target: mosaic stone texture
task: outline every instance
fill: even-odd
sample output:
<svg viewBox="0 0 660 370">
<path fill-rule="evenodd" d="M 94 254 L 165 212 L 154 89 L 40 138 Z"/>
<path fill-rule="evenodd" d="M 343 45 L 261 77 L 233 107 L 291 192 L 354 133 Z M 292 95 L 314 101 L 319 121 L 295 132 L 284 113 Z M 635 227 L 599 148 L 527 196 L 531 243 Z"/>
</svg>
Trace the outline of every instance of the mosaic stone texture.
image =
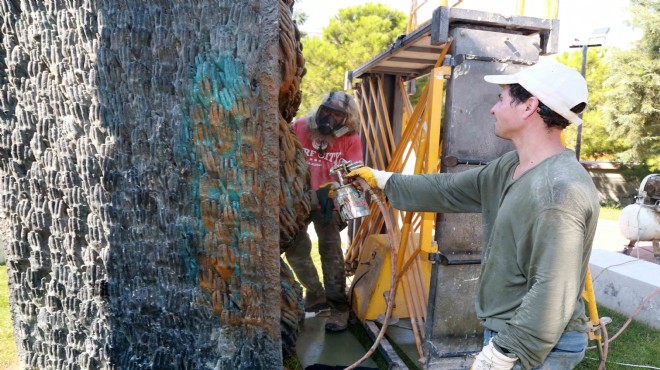
<svg viewBox="0 0 660 370">
<path fill-rule="evenodd" d="M 1 0 L 0 5 L 0 209 L 6 225 L 0 232 L 9 235 L 6 247 L 14 333 L 22 366 L 30 369 L 271 369 L 281 367 L 283 353 L 291 353 L 302 312 L 299 287 L 279 254 L 304 222 L 310 201 L 304 197 L 306 173 L 299 145 L 287 128 L 300 103 L 300 81 L 305 72 L 298 32 L 291 18 L 292 1 L 261 0 L 231 1 Z"/>
</svg>

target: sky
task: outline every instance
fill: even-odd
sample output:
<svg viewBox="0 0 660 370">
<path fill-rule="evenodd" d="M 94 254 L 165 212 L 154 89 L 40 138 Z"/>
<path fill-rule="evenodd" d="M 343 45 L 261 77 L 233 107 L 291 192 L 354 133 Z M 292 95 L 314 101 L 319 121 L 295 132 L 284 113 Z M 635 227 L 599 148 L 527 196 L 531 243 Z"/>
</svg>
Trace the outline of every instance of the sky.
<svg viewBox="0 0 660 370">
<path fill-rule="evenodd" d="M 559 13 L 558 17 L 560 21 L 559 44 L 559 52 L 567 51 L 576 38 L 583 40 L 596 28 L 609 27 L 604 45 L 620 47 L 624 49 L 631 46 L 631 41 L 641 38 L 641 31 L 633 29 L 625 24 L 629 15 L 626 8 L 629 4 L 629 0 L 565 0 L 559 2 Z M 295 0 L 294 11 L 307 13 L 308 20 L 299 28 L 311 36 L 319 36 L 331 17 L 337 15 L 339 9 L 364 4 L 369 2 L 385 4 L 394 9 L 402 11 L 406 14 L 410 14 L 411 0 Z M 506 16 L 516 14 L 516 0 L 465 0 L 457 7 L 498 13 Z M 545 18 L 546 0 L 525 0 L 525 16 Z M 418 10 L 418 24 L 430 19 L 434 9 L 439 5 L 440 1 L 434 0 L 430 0 Z M 450 6 L 457 1 L 449 1 Z M 417 0 L 419 5 L 424 0 Z"/>
</svg>

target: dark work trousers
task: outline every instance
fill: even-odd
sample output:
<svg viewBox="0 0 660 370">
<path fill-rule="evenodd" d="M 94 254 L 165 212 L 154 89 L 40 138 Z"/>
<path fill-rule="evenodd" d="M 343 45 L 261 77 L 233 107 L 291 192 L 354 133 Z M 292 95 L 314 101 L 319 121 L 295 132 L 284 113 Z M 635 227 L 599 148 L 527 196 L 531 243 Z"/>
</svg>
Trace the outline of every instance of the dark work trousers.
<svg viewBox="0 0 660 370">
<path fill-rule="evenodd" d="M 349 306 L 345 290 L 346 282 L 343 253 L 341 247 L 341 239 L 340 232 L 346 225 L 341 219 L 337 211 L 333 211 L 332 218 L 328 224 L 324 224 L 322 212 L 312 211 L 310 217 L 317 235 L 319 252 L 321 259 L 326 298 L 327 303 L 331 308 L 341 311 L 349 311 Z M 307 231 L 308 224 L 296 237 L 293 243 L 285 253 L 288 262 L 300 282 L 307 290 L 307 294 L 319 294 L 323 289 L 310 255 L 312 244 Z"/>
</svg>

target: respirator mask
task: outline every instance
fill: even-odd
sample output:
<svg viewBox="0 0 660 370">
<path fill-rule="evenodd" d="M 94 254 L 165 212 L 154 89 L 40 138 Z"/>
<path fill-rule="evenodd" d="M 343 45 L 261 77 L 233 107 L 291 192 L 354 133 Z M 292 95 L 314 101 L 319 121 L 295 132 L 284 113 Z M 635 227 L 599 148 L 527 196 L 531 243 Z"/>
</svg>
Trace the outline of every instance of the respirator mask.
<svg viewBox="0 0 660 370">
<path fill-rule="evenodd" d="M 336 137 L 340 137 L 349 131 L 345 124 L 347 117 L 346 113 L 323 106 L 320 106 L 317 112 L 315 119 L 318 131 L 323 135 L 333 135 Z"/>
<path fill-rule="evenodd" d="M 320 105 L 314 119 L 317 130 L 323 135 L 333 135 L 338 138 L 349 132 L 349 128 L 345 124 L 349 114 L 349 107 L 352 98 L 347 94 L 340 92 L 331 92 Z"/>
</svg>

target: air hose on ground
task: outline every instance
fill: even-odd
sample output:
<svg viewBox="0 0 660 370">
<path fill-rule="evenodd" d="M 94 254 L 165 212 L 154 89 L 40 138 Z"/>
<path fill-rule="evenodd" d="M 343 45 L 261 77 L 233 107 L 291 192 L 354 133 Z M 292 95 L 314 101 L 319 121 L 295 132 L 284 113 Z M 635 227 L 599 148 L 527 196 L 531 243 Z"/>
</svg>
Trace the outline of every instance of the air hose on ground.
<svg viewBox="0 0 660 370">
<path fill-rule="evenodd" d="M 609 345 L 610 342 L 614 341 L 627 327 L 631 323 L 633 319 L 650 300 L 654 296 L 660 292 L 660 288 L 655 289 L 648 297 L 644 299 L 624 324 L 611 339 L 608 336 L 606 325 L 609 322 L 604 322 L 607 320 L 600 319 L 600 327 L 603 334 L 602 353 L 600 364 L 598 369 L 601 370 L 605 369 Z M 585 349 L 596 349 L 598 346 L 590 346 Z"/>
<path fill-rule="evenodd" d="M 395 239 L 391 219 L 388 212 L 379 196 L 378 197 L 364 179 L 357 177 L 355 179 L 363 190 L 364 191 L 368 191 L 371 195 L 371 199 L 377 203 L 385 222 L 385 224 L 390 243 L 391 261 L 391 281 L 389 293 L 389 298 L 382 327 L 372 346 L 363 357 L 351 365 L 345 368 L 347 370 L 354 369 L 361 363 L 371 356 L 378 346 L 385 334 L 392 312 L 395 299 L 396 283 L 396 262 Z"/>
</svg>

